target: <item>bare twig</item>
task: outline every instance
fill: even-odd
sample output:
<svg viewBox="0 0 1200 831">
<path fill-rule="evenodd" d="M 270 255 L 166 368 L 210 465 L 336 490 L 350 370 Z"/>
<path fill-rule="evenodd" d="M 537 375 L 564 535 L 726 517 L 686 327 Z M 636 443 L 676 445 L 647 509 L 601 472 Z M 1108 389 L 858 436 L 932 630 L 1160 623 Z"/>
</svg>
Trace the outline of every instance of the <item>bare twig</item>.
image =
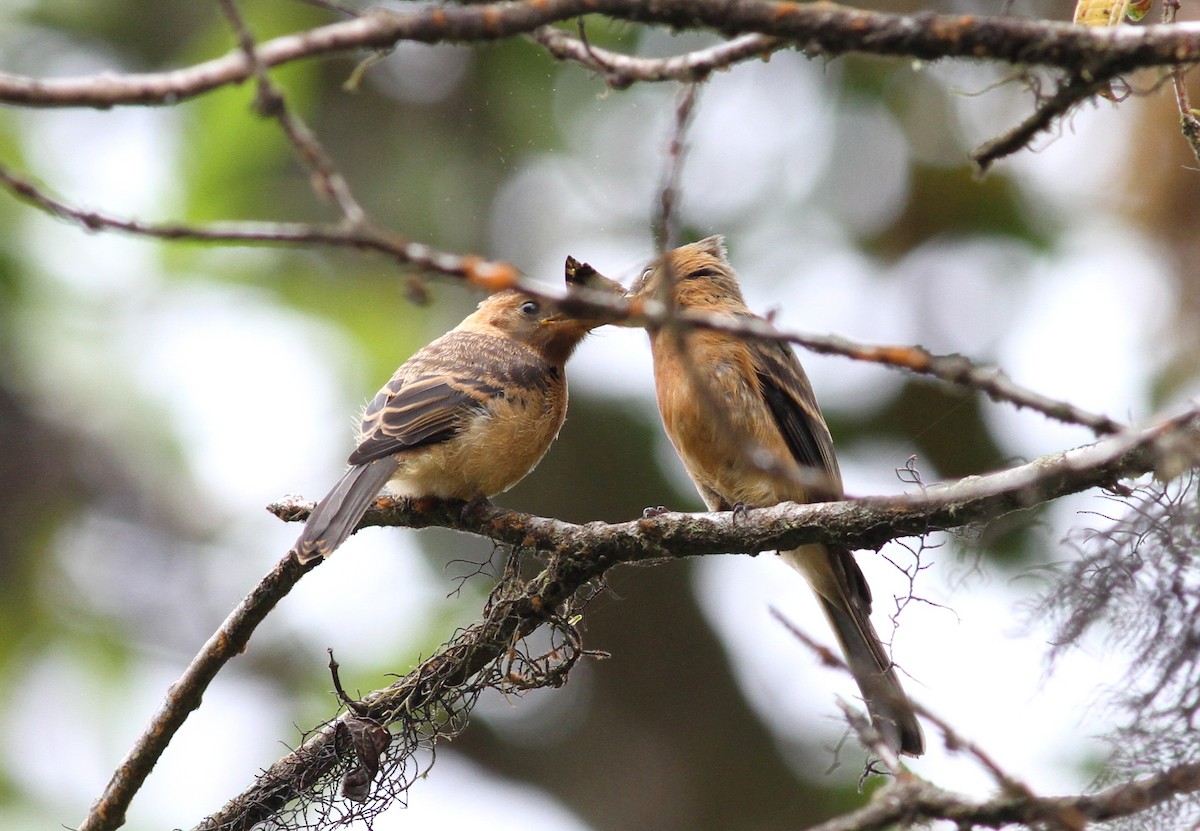
<svg viewBox="0 0 1200 831">
<path fill-rule="evenodd" d="M 857 360 L 879 363 L 900 368 L 946 382 L 979 390 L 995 401 L 1006 401 L 1019 407 L 1033 410 L 1058 421 L 1086 426 L 1098 435 L 1114 434 L 1125 428 L 1122 424 L 1102 414 L 1091 413 L 1067 402 L 1050 398 L 1018 385 L 999 367 L 976 364 L 961 354 L 937 355 L 919 346 L 859 344 L 840 336 L 790 336 L 786 339 L 817 353 L 841 355 Z"/>
<path fill-rule="evenodd" d="M 654 240 L 659 251 L 667 251 L 679 246 L 678 223 L 675 212 L 686 147 L 685 140 L 694 109 L 698 87 L 698 83 L 688 83 L 681 88 L 677 99 L 673 127 L 666 155 L 666 168 L 659 193 L 658 206 L 652 225 Z"/>
<path fill-rule="evenodd" d="M 1022 66 L 1042 65 L 1060 68 L 1082 77 L 1111 77 L 1140 67 L 1177 65 L 1200 61 L 1200 24 L 1101 29 L 1017 18 L 928 14 L 902 15 L 866 11 L 825 3 L 795 3 L 764 0 L 579 0 L 544 0 L 461 6 L 437 5 L 404 12 L 374 8 L 361 16 L 266 41 L 257 47 L 258 58 L 268 67 L 324 55 L 388 48 L 403 40 L 423 42 L 481 42 L 530 33 L 545 25 L 595 13 L 633 22 L 662 24 L 681 29 L 713 28 L 728 36 L 760 34 L 787 40 L 810 55 L 832 56 L 854 52 L 929 60 L 946 58 L 989 59 Z M 167 72 L 46 79 L 0 74 L 0 101 L 28 106 L 105 108 L 120 105 L 168 104 L 252 77 L 255 71 L 243 52 L 239 51 L 192 66 Z"/>
<path fill-rule="evenodd" d="M 354 197 L 346 181 L 316 136 L 298 115 L 290 110 L 283 95 L 271 80 L 266 66 L 258 55 L 254 37 L 247 27 L 233 0 L 219 0 L 220 7 L 236 33 L 240 48 L 253 69 L 258 91 L 255 106 L 261 115 L 276 118 L 303 162 L 310 170 L 314 189 L 319 195 L 334 199 L 341 209 L 345 222 L 352 228 L 361 225 L 366 219 L 365 212 Z"/>
<path fill-rule="evenodd" d="M 1076 105 L 1109 88 L 1114 74 L 1094 76 L 1072 77 L 1060 84 L 1054 94 L 1040 102 L 1032 114 L 1019 124 L 1007 132 L 985 143 L 971 152 L 970 157 L 981 173 L 986 172 L 993 163 L 1026 147 L 1040 134 L 1049 129 L 1058 119 L 1066 114 Z"/>
<path fill-rule="evenodd" d="M 1028 788 L 1005 772 L 986 752 L 975 743 L 965 739 L 954 731 L 948 723 L 916 702 L 911 702 L 914 710 L 934 723 L 942 733 L 947 747 L 956 750 L 965 750 L 977 759 L 1007 793 L 1033 796 Z M 843 658 L 811 637 L 773 606 L 770 613 L 787 631 L 794 638 L 816 654 L 823 664 L 850 675 L 851 670 Z M 887 765 L 893 772 L 899 769 L 899 759 L 893 754 L 887 754 L 892 757 Z M 863 725 L 852 724 L 857 733 L 864 733 Z M 866 721 L 865 728 L 871 729 L 870 721 Z M 849 718 L 850 714 L 843 706 L 843 711 Z"/>
<path fill-rule="evenodd" d="M 1200 791 L 1200 762 L 1178 765 L 1151 776 L 1114 787 L 1100 793 L 1066 797 L 1042 797 L 1004 769 L 982 747 L 958 733 L 945 720 L 917 702 L 911 702 L 918 715 L 937 726 L 948 749 L 969 754 L 994 778 L 1000 788 L 999 795 L 977 803 L 907 774 L 885 743 L 873 740 L 874 728 L 863 714 L 843 703 L 842 710 L 854 730 L 898 777 L 896 783 L 879 790 L 868 805 L 814 827 L 809 831 L 882 831 L 899 823 L 912 824 L 922 820 L 946 819 L 967 827 L 1001 827 L 1016 823 L 1062 831 L 1082 831 L 1088 823 L 1129 816 L 1176 797 Z M 849 668 L 838 654 L 815 641 L 774 608 L 770 613 L 799 641 L 815 652 L 824 664 L 849 674 Z"/>
<path fill-rule="evenodd" d="M 903 775 L 904 769 L 898 755 L 887 743 L 880 732 L 866 714 L 846 702 L 839 699 L 838 704 L 850 728 L 858 738 L 861 744 L 869 750 L 873 757 L 869 762 L 862 776 L 866 777 L 872 773 L 881 773 L 878 766 L 881 762 L 888 775 Z"/>
<path fill-rule="evenodd" d="M 330 672 L 335 694 L 340 702 L 347 707 L 348 710 L 360 716 L 365 714 L 359 702 L 349 697 L 342 685 L 340 677 L 340 663 L 336 661 L 332 647 L 326 649 L 329 656 L 328 668 Z"/>
<path fill-rule="evenodd" d="M 1197 116 L 1197 110 L 1192 109 L 1184 80 L 1184 70 L 1176 68 L 1172 71 L 1177 100 L 1180 113 L 1181 131 L 1188 143 L 1198 163 L 1200 163 L 1200 120 Z"/>
<path fill-rule="evenodd" d="M 1186 74 L 1189 69 L 1182 66 L 1175 66 L 1170 69 L 1171 77 L 1181 121 L 1181 131 L 1188 142 L 1198 163 L 1200 163 L 1200 122 L 1199 113 L 1191 107 L 1190 98 L 1186 83 Z M 1180 0 L 1163 0 L 1162 22 L 1167 25 L 1174 25 L 1180 5 Z"/>
<path fill-rule="evenodd" d="M 839 700 L 839 706 L 850 727 L 859 738 L 860 742 L 880 759 L 892 775 L 904 775 L 904 769 L 898 755 L 887 743 L 868 717 L 864 713 Z M 771 607 L 769 611 L 774 618 L 787 630 L 790 635 L 803 644 L 815 654 L 822 664 L 852 676 L 852 672 L 846 662 L 837 652 L 826 647 L 807 634 L 775 607 Z"/>
<path fill-rule="evenodd" d="M 976 801 L 946 791 L 916 778 L 900 781 L 879 790 L 867 806 L 813 827 L 808 831 L 886 831 L 899 823 L 912 824 L 925 820 L 940 819 L 958 823 L 959 828 L 1001 828 L 1016 824 L 1035 828 L 1049 816 L 1055 817 L 1060 828 L 1082 829 L 1090 823 L 1128 817 L 1182 795 L 1200 792 L 1200 763 L 1186 763 L 1094 794 L 1030 799 L 1024 796 L 1002 794 L 986 800 Z"/>
<path fill-rule="evenodd" d="M 1000 368 L 976 364 L 962 355 L 936 355 L 919 346 L 863 344 L 835 335 L 823 336 L 782 332 L 764 320 L 682 311 L 676 312 L 670 317 L 662 304 L 648 301 L 643 304 L 634 301 L 620 318 L 641 326 L 661 325 L 669 319 L 680 325 L 709 329 L 766 340 L 780 340 L 794 343 L 819 354 L 839 355 L 856 360 L 877 363 L 932 377 L 945 382 L 980 390 L 996 401 L 1006 401 L 1019 407 L 1031 409 L 1055 420 L 1082 425 L 1101 435 L 1119 432 L 1124 426 L 1105 415 L 1090 413 L 1070 403 L 1050 398 L 1017 385 Z"/>
<path fill-rule="evenodd" d="M 387 255 L 399 262 L 432 272 L 458 278 L 491 292 L 517 286 L 520 281 L 519 272 L 511 265 L 471 255 L 461 255 L 438 250 L 424 244 L 411 242 L 401 236 L 372 228 L 296 223 L 242 222 L 212 223 L 201 227 L 168 223 L 151 223 L 111 216 L 100 212 L 75 207 L 51 196 L 30 181 L 0 164 L 0 182 L 19 197 L 60 218 L 77 224 L 89 231 L 107 230 L 160 239 L 233 244 L 317 245 L 373 251 Z M 576 291 L 582 297 L 601 293 Z"/>
<path fill-rule="evenodd" d="M 368 226 L 349 228 L 338 225 L 239 222 L 210 224 L 205 226 L 148 223 L 79 208 L 47 194 L 45 190 L 0 164 L 0 183 L 21 198 L 51 214 L 91 231 L 109 230 L 160 239 L 235 244 L 319 245 L 372 251 L 390 256 L 401 263 L 458 279 L 492 292 L 516 286 L 536 297 L 559 304 L 567 312 L 597 314 L 644 327 L 670 325 L 710 329 L 754 338 L 792 342 L 815 352 L 891 366 L 982 391 L 993 399 L 1033 410 L 1056 420 L 1085 426 L 1100 435 L 1119 432 L 1123 425 L 1104 415 L 1090 413 L 1066 402 L 1053 399 L 1018 386 L 1000 368 L 977 365 L 962 355 L 935 355 L 918 346 L 861 344 L 844 338 L 781 332 L 766 321 L 668 309 L 661 302 L 627 302 L 608 293 L 546 286 L 524 279 L 512 265 L 443 251 Z"/>
<path fill-rule="evenodd" d="M 667 81 L 698 82 L 705 80 L 713 72 L 747 60 L 767 56 L 791 44 L 785 40 L 761 34 L 744 35 L 709 47 L 666 58 L 651 58 L 632 56 L 595 46 L 558 28 L 543 26 L 534 31 L 532 37 L 558 59 L 574 61 L 600 74 L 608 85 L 615 89 L 623 89 L 637 82 L 656 82 Z"/>
</svg>

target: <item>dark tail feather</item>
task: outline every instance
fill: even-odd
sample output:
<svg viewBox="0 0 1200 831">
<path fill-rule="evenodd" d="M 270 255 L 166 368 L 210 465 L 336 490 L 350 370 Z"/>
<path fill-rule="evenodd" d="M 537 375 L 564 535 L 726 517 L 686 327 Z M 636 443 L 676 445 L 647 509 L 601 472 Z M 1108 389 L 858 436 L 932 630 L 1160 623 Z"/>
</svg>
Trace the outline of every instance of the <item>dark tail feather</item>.
<svg viewBox="0 0 1200 831">
<path fill-rule="evenodd" d="M 384 458 L 350 468 L 328 494 L 317 504 L 293 548 L 298 560 L 303 564 L 319 557 L 327 557 L 346 540 L 355 529 L 366 510 L 396 470 L 397 464 L 393 458 Z"/>
<path fill-rule="evenodd" d="M 913 756 L 920 756 L 925 750 L 923 733 L 914 712 L 869 618 L 854 608 L 840 606 L 819 595 L 817 595 L 841 645 L 852 673 L 861 692 L 875 727 L 889 745 L 901 753 Z"/>
</svg>

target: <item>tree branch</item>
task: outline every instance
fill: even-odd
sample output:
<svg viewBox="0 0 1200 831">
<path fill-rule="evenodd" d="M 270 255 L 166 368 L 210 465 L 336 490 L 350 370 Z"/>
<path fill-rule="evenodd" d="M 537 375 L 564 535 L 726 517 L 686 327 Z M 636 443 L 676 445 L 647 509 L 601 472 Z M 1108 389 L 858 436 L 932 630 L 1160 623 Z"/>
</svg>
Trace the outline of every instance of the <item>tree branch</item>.
<svg viewBox="0 0 1200 831">
<path fill-rule="evenodd" d="M 934 60 L 945 58 L 991 59 L 1022 66 L 1037 65 L 1061 68 L 1085 79 L 1109 77 L 1140 67 L 1176 65 L 1200 61 L 1200 24 L 1097 28 L 1034 20 L 929 14 L 899 15 L 851 9 L 825 3 L 771 2 L 767 0 L 654 0 L 533 0 L 465 6 L 432 6 L 409 12 L 377 8 L 358 17 L 260 43 L 256 54 L 266 68 L 297 60 L 367 49 L 387 49 L 404 40 L 423 42 L 482 42 L 531 33 L 545 25 L 596 13 L 631 22 L 663 24 L 678 29 L 711 28 L 727 36 L 759 34 L 788 40 L 809 55 L 827 56 L 856 53 Z M 28 106 L 105 108 L 120 105 L 166 105 L 253 77 L 254 66 L 241 49 L 193 66 L 160 73 L 95 75 L 86 77 L 42 79 L 0 73 L 0 101 Z"/>
<path fill-rule="evenodd" d="M 855 360 L 878 363 L 907 370 L 917 374 L 929 376 L 947 383 L 979 390 L 995 401 L 1005 401 L 1021 408 L 1031 409 L 1057 421 L 1085 426 L 1099 435 L 1116 434 L 1126 427 L 1105 415 L 1088 412 L 1068 402 L 1051 398 L 1016 384 L 1002 369 L 994 366 L 980 365 L 959 354 L 937 355 L 919 346 L 862 344 L 837 336 L 790 335 L 785 339 L 818 353 L 844 356 Z"/>
<path fill-rule="evenodd" d="M 381 500 L 362 525 L 402 524 L 414 527 L 441 525 L 517 546 L 551 553 L 545 569 L 528 583 L 511 578 L 497 587 L 484 618 L 392 686 L 364 697 L 362 714 L 385 725 L 406 718 L 482 671 L 520 639 L 543 625 L 580 589 L 617 564 L 734 551 L 785 549 L 820 540 L 873 548 L 892 538 L 980 521 L 1095 486 L 1113 486 L 1122 478 L 1196 463 L 1200 456 L 1196 433 L 1200 425 L 1200 406 L 1146 428 L 1045 457 L 1020 467 L 905 496 L 812 505 L 783 504 L 738 514 L 666 514 L 625 523 L 576 525 L 484 505 L 420 500 Z M 336 720 L 317 730 L 297 749 L 274 763 L 252 786 L 198 826 L 199 831 L 240 831 L 273 815 L 335 769 L 345 751 L 336 744 Z M 270 507 L 286 520 L 303 520 L 311 506 L 289 502 Z M 826 829 L 883 828 L 883 823 L 830 826 Z M 933 804 L 930 811 L 954 808 L 946 802 Z M 863 810 L 884 810 L 874 804 Z M 880 814 L 893 821 L 895 813 Z M 1044 806 L 1035 812 L 1044 819 Z"/>
<path fill-rule="evenodd" d="M 1187 68 L 1183 66 L 1176 66 L 1171 68 L 1170 72 L 1178 109 L 1180 114 L 1180 126 L 1182 134 L 1187 141 L 1198 163 L 1200 163 L 1200 122 L 1199 113 L 1191 107 L 1190 98 L 1186 83 Z M 1162 22 L 1166 25 L 1174 25 L 1180 5 L 1180 0 L 1164 0 L 1162 10 Z"/>
<path fill-rule="evenodd" d="M 718 513 L 668 513 L 617 524 L 591 523 L 580 525 L 487 505 L 460 510 L 462 503 L 382 498 L 368 511 L 359 526 L 444 527 L 489 538 L 495 542 L 612 564 L 725 553 L 785 550 L 820 542 L 874 549 L 893 539 L 986 521 L 1094 487 L 1115 488 L 1121 480 L 1155 472 L 1169 479 L 1200 462 L 1200 408 L 1200 403 L 1141 430 L 1130 430 L 1095 443 L 1038 458 L 1027 464 L 985 475 L 967 477 L 950 484 L 930 486 L 917 493 L 814 504 L 781 503 L 770 507 Z M 304 521 L 314 503 L 286 500 L 267 507 L 284 521 Z"/>
<path fill-rule="evenodd" d="M 570 313 L 585 313 L 647 328 L 665 325 L 704 328 L 752 338 L 792 342 L 811 351 L 891 366 L 983 392 L 995 401 L 1005 401 L 1063 422 L 1082 425 L 1101 435 L 1118 433 L 1124 426 L 1107 416 L 1088 412 L 1065 401 L 1050 398 L 1015 384 L 1000 368 L 976 364 L 962 355 L 936 355 L 919 346 L 863 344 L 833 335 L 822 336 L 782 332 L 766 321 L 668 309 L 658 301 L 625 301 L 606 292 L 545 286 L 522 277 L 513 266 L 475 256 L 450 253 L 378 229 L 364 221 L 353 226 L 288 223 L 232 222 L 196 226 L 168 223 L 149 223 L 79 208 L 47 194 L 43 189 L 0 164 L 0 183 L 22 199 L 51 214 L 90 231 L 108 230 L 159 239 L 213 243 L 303 245 L 318 245 L 371 251 L 389 256 L 400 263 L 458 279 L 492 292 L 517 287 Z"/>
<path fill-rule="evenodd" d="M 354 226 L 275 222 L 227 222 L 196 226 L 173 223 L 154 223 L 117 217 L 73 206 L 51 196 L 32 182 L 0 164 L 0 182 L 20 198 L 57 217 L 76 224 L 89 231 L 107 230 L 158 239 L 231 244 L 321 245 L 326 247 L 365 250 L 387 255 L 401 263 L 431 272 L 454 277 L 492 292 L 514 287 L 521 283 L 519 272 L 511 265 L 472 255 L 462 255 L 439 250 L 427 245 L 410 241 L 401 235 L 380 230 L 364 222 Z M 601 292 L 577 292 L 585 297 Z"/>
<path fill-rule="evenodd" d="M 680 197 L 679 188 L 686 149 L 686 135 L 691 122 L 698 92 L 698 84 L 689 83 L 682 86 L 677 97 L 673 129 L 665 156 L 664 170 L 651 225 L 656 248 L 662 253 L 680 246 L 678 222 L 675 209 Z"/>
<path fill-rule="evenodd" d="M 70 206 L 0 165 L 0 181 L 19 197 L 89 230 L 106 229 L 165 239 L 322 245 L 378 251 L 403 263 L 463 280 L 491 291 L 518 285 L 566 307 L 608 310 L 615 319 L 653 327 L 669 319 L 655 304 L 633 305 L 586 293 L 568 297 L 526 282 L 511 265 L 440 251 L 372 227 L 334 164 L 303 122 L 290 113 L 266 71 L 295 60 L 394 46 L 398 42 L 479 42 L 530 33 L 553 54 L 597 70 L 615 88 L 638 80 L 701 79 L 713 71 L 791 45 L 813 56 L 855 52 L 933 60 L 952 56 L 1060 68 L 1071 78 L 1021 126 L 977 153 L 981 167 L 1023 145 L 1060 115 L 1123 72 L 1146 66 L 1173 66 L 1185 132 L 1200 133 L 1182 87 L 1182 65 L 1200 60 L 1200 25 L 1100 29 L 1017 19 L 883 14 L 821 4 L 735 0 L 549 0 L 422 8 L 408 13 L 384 10 L 256 44 L 230 0 L 220 0 L 241 44 L 233 53 L 194 66 L 157 73 L 38 79 L 0 73 L 0 101 L 28 106 L 105 108 L 118 105 L 166 105 L 251 78 L 257 79 L 261 111 L 278 119 L 321 190 L 338 201 L 342 224 L 231 223 L 197 227 L 126 220 Z M 974 477 L 915 495 L 806 506 L 786 504 L 739 514 L 667 514 L 626 523 L 576 525 L 486 506 L 381 501 L 362 524 L 439 525 L 552 554 L 545 570 L 526 584 L 513 577 L 501 583 L 482 619 L 399 682 L 364 698 L 361 716 L 395 723 L 484 671 L 522 638 L 545 624 L 582 588 L 616 564 L 735 551 L 765 551 L 820 541 L 874 548 L 891 539 L 986 520 L 1092 487 L 1116 488 L 1121 478 L 1158 470 L 1167 476 L 1197 463 L 1198 407 L 1141 431 L 1126 431 L 1114 420 L 1023 390 L 996 369 L 976 366 L 961 356 L 936 356 L 919 347 L 890 347 L 778 332 L 765 324 L 700 315 L 670 315 L 671 323 L 797 343 L 815 351 L 878 362 L 955 383 L 1115 437 L 988 476 Z M 943 818 L 981 825 L 1122 817 L 1182 793 L 1200 790 L 1200 766 L 1191 763 L 1092 796 L 1041 798 L 1025 791 L 974 804 L 923 783 L 905 780 L 860 811 L 820 827 L 825 830 L 879 828 L 904 819 Z M 187 668 L 86 817 L 80 831 L 103 831 L 121 826 L 130 801 L 222 666 L 244 649 L 257 625 L 312 566 L 300 566 L 289 554 L 242 600 Z M 248 828 L 312 789 L 346 752 L 336 740 L 339 721 L 328 724 L 263 774 L 255 786 L 200 826 L 206 829 Z M 681 28 L 708 27 L 736 39 L 674 58 L 646 59 L 597 49 L 548 25 L 590 13 Z M 303 519 L 310 507 L 289 503 L 271 507 L 286 519 Z M 671 189 L 665 187 L 663 214 L 669 218 Z"/>
<path fill-rule="evenodd" d="M 126 811 L 132 799 L 190 713 L 200 706 L 204 692 L 223 666 L 244 650 L 252 633 L 279 601 L 290 591 L 303 575 L 312 570 L 319 561 L 302 566 L 289 552 L 233 610 L 169 690 L 165 700 L 114 773 L 101 796 L 93 805 L 77 831 L 108 831 L 124 824 Z"/>
<path fill-rule="evenodd" d="M 1099 793 L 1059 797 L 1035 797 L 1019 794 L 1002 794 L 987 800 L 976 802 L 914 778 L 900 780 L 876 793 L 868 805 L 814 827 L 808 831 L 886 831 L 898 823 L 911 824 L 924 820 L 941 819 L 959 823 L 959 827 L 972 828 L 978 827 L 997 828 L 1018 824 L 1030 827 L 1044 827 L 1048 817 L 1055 817 L 1053 828 L 1078 830 L 1090 823 L 1128 817 L 1181 795 L 1200 792 L 1200 763 L 1186 763 L 1172 767 L 1147 777 L 1115 786 Z"/>
</svg>

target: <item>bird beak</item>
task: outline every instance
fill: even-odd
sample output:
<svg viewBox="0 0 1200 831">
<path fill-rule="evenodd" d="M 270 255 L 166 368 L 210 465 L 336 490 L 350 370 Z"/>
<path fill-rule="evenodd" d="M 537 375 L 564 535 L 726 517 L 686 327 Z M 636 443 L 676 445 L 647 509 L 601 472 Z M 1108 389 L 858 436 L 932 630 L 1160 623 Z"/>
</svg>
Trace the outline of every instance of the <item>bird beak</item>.
<svg viewBox="0 0 1200 831">
<path fill-rule="evenodd" d="M 589 264 L 580 262 L 568 255 L 565 262 L 565 280 L 569 288 L 582 290 L 586 293 L 605 295 L 616 298 L 623 298 L 625 294 L 624 287 L 618 282 L 600 274 Z M 617 316 L 598 314 L 594 311 L 585 312 L 581 310 L 578 316 L 563 316 L 563 320 L 573 320 L 588 330 L 612 321 Z M 563 311 L 567 313 L 571 311 L 570 298 L 563 305 Z"/>
<path fill-rule="evenodd" d="M 624 296 L 626 290 L 618 282 L 600 274 L 594 267 L 587 263 L 582 263 L 568 255 L 565 264 L 565 281 L 570 286 L 608 293 L 618 296 Z"/>
</svg>

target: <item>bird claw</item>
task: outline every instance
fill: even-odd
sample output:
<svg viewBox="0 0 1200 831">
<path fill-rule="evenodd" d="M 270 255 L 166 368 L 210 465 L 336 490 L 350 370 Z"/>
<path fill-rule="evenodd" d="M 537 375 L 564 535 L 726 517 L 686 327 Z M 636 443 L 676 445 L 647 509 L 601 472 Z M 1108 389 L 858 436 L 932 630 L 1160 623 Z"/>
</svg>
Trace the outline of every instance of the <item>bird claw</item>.
<svg viewBox="0 0 1200 831">
<path fill-rule="evenodd" d="M 734 524 L 740 519 L 745 519 L 748 511 L 762 507 L 754 504 L 744 502 L 739 500 L 732 505 L 731 510 Z"/>
<path fill-rule="evenodd" d="M 480 518 L 483 513 L 495 507 L 488 497 L 481 495 L 464 502 L 460 514 L 460 518 L 465 522 Z"/>
<path fill-rule="evenodd" d="M 669 508 L 659 505 L 661 506 L 656 506 L 646 507 L 643 511 L 642 518 L 653 518 L 670 512 Z"/>
</svg>

